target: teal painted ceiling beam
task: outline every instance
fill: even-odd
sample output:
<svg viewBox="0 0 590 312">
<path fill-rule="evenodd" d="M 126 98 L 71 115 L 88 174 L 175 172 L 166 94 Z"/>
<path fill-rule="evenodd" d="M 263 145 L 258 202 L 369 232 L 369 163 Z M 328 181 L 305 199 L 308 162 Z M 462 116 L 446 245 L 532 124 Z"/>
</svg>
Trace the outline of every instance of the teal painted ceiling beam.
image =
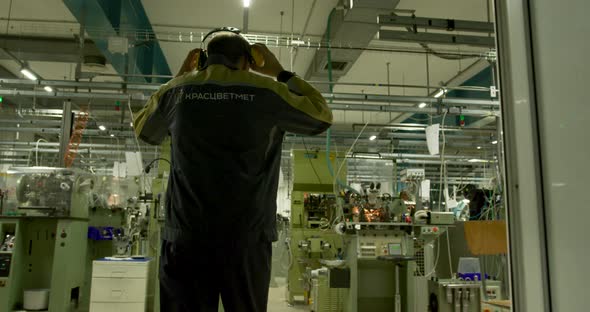
<svg viewBox="0 0 590 312">
<path fill-rule="evenodd" d="M 86 32 L 96 45 L 120 75 L 171 75 L 171 71 L 161 48 L 153 33 L 153 29 L 142 4 L 140 0 L 64 0 L 65 4 L 80 24 L 84 25 Z M 128 50 L 127 54 L 111 52 L 108 48 L 109 37 L 123 37 L 128 39 Z M 130 77 L 126 80 L 133 82 L 155 82 L 164 83 L 169 79 L 155 78 Z"/>
<path fill-rule="evenodd" d="M 490 87 L 492 84 L 492 74 L 491 67 L 488 66 L 477 74 L 464 82 L 461 86 L 469 86 Z M 487 92 L 464 90 L 450 90 L 446 96 L 456 98 L 490 99 L 490 93 Z M 429 122 L 431 118 L 426 114 L 415 114 L 402 122 L 406 123 Z M 459 126 L 460 123 L 459 116 L 448 116 L 445 120 L 445 125 L 450 126 Z M 464 116 L 464 120 L 466 126 L 482 118 L 480 117 Z M 442 123 L 442 116 L 432 116 L 432 123 Z"/>
</svg>

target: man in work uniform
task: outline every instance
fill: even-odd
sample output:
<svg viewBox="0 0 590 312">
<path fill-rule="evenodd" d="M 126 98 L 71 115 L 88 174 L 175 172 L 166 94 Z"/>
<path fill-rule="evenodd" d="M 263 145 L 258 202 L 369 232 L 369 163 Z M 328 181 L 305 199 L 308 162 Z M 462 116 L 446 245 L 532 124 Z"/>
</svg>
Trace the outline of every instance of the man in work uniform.
<svg viewBox="0 0 590 312">
<path fill-rule="evenodd" d="M 271 264 L 271 242 L 276 240 L 276 201 L 283 135 L 286 131 L 299 134 L 314 135 L 325 131 L 332 124 L 332 114 L 321 94 L 305 81 L 284 69 L 265 45 L 254 45 L 261 53 L 265 61 L 262 67 L 252 61 L 251 47 L 243 37 L 233 34 L 215 36 L 208 45 L 208 57 L 205 70 L 195 71 L 195 50 L 190 53 L 177 77 L 161 87 L 134 120 L 136 135 L 149 144 L 160 144 L 169 134 L 171 138 L 171 169 L 166 199 L 166 221 L 163 236 L 160 271 L 161 311 L 216 311 L 220 296 L 226 311 L 266 311 Z M 249 69 L 277 80 L 250 72 Z"/>
</svg>

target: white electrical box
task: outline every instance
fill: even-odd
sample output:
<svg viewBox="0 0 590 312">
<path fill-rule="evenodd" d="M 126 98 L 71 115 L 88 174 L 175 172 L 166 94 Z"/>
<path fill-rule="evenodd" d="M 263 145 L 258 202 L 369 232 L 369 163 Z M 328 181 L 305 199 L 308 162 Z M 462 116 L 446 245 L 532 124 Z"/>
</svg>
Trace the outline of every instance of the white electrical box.
<svg viewBox="0 0 590 312">
<path fill-rule="evenodd" d="M 124 37 L 122 37 L 112 36 L 108 38 L 107 47 L 108 51 L 115 54 L 117 53 L 122 54 L 127 54 L 129 49 L 129 42 L 128 38 Z"/>
<path fill-rule="evenodd" d="M 455 223 L 455 216 L 453 212 L 439 212 L 432 211 L 430 214 L 429 224 L 447 225 L 451 225 Z"/>
<path fill-rule="evenodd" d="M 425 170 L 423 169 L 404 169 L 400 171 L 401 179 L 402 182 L 412 181 L 423 180 L 425 177 Z"/>
</svg>

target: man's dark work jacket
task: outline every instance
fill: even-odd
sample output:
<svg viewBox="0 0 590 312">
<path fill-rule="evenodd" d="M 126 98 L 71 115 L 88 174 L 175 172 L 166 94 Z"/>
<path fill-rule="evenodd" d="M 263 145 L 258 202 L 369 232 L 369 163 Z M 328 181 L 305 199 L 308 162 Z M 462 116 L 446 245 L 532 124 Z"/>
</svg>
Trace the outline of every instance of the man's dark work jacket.
<svg viewBox="0 0 590 312">
<path fill-rule="evenodd" d="M 166 195 L 166 220 L 162 239 L 169 241 L 192 241 L 243 238 L 276 241 L 276 202 L 283 136 L 285 132 L 309 135 L 319 134 L 329 128 L 332 122 L 332 114 L 321 94 L 302 79 L 294 76 L 284 83 L 246 71 L 233 70 L 223 65 L 211 65 L 201 72 L 194 71 L 173 79 L 158 90 L 134 119 L 135 134 L 142 140 L 153 145 L 161 144 L 168 135 L 171 139 L 171 168 Z"/>
</svg>

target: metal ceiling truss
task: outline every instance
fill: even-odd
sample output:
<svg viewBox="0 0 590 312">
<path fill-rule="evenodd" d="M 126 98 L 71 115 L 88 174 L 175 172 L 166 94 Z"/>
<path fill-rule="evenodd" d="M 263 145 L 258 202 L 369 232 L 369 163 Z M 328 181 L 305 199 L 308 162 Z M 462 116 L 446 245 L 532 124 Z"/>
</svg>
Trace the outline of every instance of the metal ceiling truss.
<svg viewBox="0 0 590 312">
<path fill-rule="evenodd" d="M 378 24 L 382 26 L 387 26 L 410 27 L 414 29 L 420 27 L 429 29 L 433 29 L 451 31 L 478 32 L 492 34 L 495 30 L 494 23 L 487 22 L 463 20 L 447 19 L 411 16 L 389 15 L 378 15 Z"/>
<path fill-rule="evenodd" d="M 392 95 L 340 93 L 322 93 L 324 97 L 331 102 L 330 107 L 334 110 L 344 111 L 375 112 L 405 112 L 432 114 L 441 114 L 444 110 L 449 115 L 480 116 L 496 116 L 500 114 L 498 101 L 490 100 L 455 98 L 440 98 Z M 90 109 L 99 101 L 129 101 L 142 104 L 150 98 L 148 93 L 158 89 L 159 85 L 112 83 L 63 81 L 59 83 L 52 81 L 50 85 L 54 86 L 54 91 L 50 92 L 39 90 L 34 90 L 18 87 L 23 85 L 31 87 L 39 86 L 47 81 L 37 82 L 18 79 L 0 79 L 0 95 L 11 97 L 47 98 L 69 100 L 91 100 Z M 420 103 L 430 103 L 432 107 L 422 108 L 416 107 Z M 77 92 L 58 89 L 58 88 L 78 88 Z M 99 93 L 93 90 L 102 90 Z"/>
<path fill-rule="evenodd" d="M 495 29 L 493 23 L 488 22 L 470 21 L 449 19 L 429 18 L 424 18 L 413 16 L 379 15 L 378 20 L 378 24 L 382 27 L 403 27 L 405 30 L 395 30 L 379 29 L 378 39 L 405 42 L 413 42 L 427 44 L 448 44 L 453 45 L 457 44 L 491 48 L 495 48 L 495 39 L 492 35 Z M 419 32 L 419 28 L 426 29 L 469 32 L 478 32 L 486 34 L 481 36 L 430 32 Z"/>
</svg>

